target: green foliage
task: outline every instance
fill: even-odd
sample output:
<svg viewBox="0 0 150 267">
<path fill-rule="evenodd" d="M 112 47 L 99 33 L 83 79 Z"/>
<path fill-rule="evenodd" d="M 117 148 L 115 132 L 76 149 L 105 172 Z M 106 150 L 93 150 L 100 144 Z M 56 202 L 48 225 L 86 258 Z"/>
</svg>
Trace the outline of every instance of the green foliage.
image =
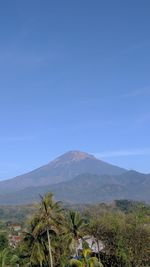
<svg viewBox="0 0 150 267">
<path fill-rule="evenodd" d="M 78 240 L 82 237 L 83 231 L 84 225 L 85 227 L 84 221 L 80 214 L 78 212 L 74 211 L 69 211 L 66 218 L 67 236 L 68 240 L 68 244 L 71 254 L 75 254 L 77 255 Z"/>
<path fill-rule="evenodd" d="M 11 258 L 10 260 L 10 264 L 11 266 L 15 266 L 16 267 L 16 266 L 19 262 L 19 257 L 18 256 L 14 254 Z"/>
<path fill-rule="evenodd" d="M 150 206 L 147 204 L 143 202 L 136 201 L 130 200 L 115 200 L 115 204 L 118 209 L 126 213 L 130 213 L 139 211 L 140 210 L 142 211 L 143 209 L 143 212 L 148 213 L 150 216 Z"/>
<path fill-rule="evenodd" d="M 5 248 L 6 249 L 1 250 L 0 253 L 0 267 L 6 267 L 8 265 L 8 261 L 10 252 L 9 250 Z"/>
<path fill-rule="evenodd" d="M 54 201 L 52 194 L 48 193 L 43 197 L 41 199 L 41 203 L 39 204 L 39 208 L 34 216 L 30 222 L 29 227 L 29 231 L 25 233 L 22 246 L 22 254 L 26 256 L 25 263 L 28 259 L 29 264 L 38 265 L 42 266 L 44 264 L 49 264 L 49 266 L 53 266 L 53 259 L 55 259 L 55 267 L 59 262 L 60 258 L 63 259 L 63 250 L 62 244 L 64 233 L 65 229 L 64 228 L 64 217 L 60 203 Z M 55 253 L 57 250 L 57 258 L 55 258 Z M 64 241 L 65 243 L 65 238 Z"/>
<path fill-rule="evenodd" d="M 82 254 L 82 258 L 79 260 L 75 259 L 71 259 L 69 263 L 69 266 L 71 267 L 75 266 L 73 267 L 103 267 L 103 265 L 100 260 L 99 262 L 98 259 L 95 257 L 91 257 L 91 249 L 83 249 Z"/>
<path fill-rule="evenodd" d="M 69 263 L 69 266 L 72 267 L 82 267 L 83 265 L 81 261 L 75 259 L 71 259 Z"/>
<path fill-rule="evenodd" d="M 19 261 L 19 259 L 17 255 L 13 254 L 11 250 L 8 248 L 6 248 L 0 251 L 0 267 L 7 267 L 11 266 L 12 267 L 16 267 L 16 265 Z"/>
<path fill-rule="evenodd" d="M 77 267 L 120 267 L 141 267 L 150 266 L 150 217 L 149 208 L 141 204 L 132 205 L 129 201 L 124 201 L 119 203 L 120 207 L 117 209 L 115 204 L 109 205 L 104 204 L 88 205 L 73 208 L 77 210 L 63 210 L 61 203 L 54 201 L 53 196 L 50 192 L 43 197 L 42 196 L 40 204 L 36 207 L 36 211 L 28 223 L 27 231 L 23 235 L 23 239 L 16 251 L 11 252 L 2 248 L 7 246 L 6 242 L 2 247 L 1 253 L 2 265 L 0 267 L 4 267 L 9 263 L 11 267 L 19 262 L 20 266 L 38 267 L 37 266 L 43 267 L 47 266 L 60 267 L 72 266 Z M 83 242 L 82 251 L 78 251 L 79 239 L 86 236 L 93 237 L 98 247 L 99 253 L 93 253 L 88 244 Z M 100 243 L 103 243 L 103 249 L 100 251 Z"/>
<path fill-rule="evenodd" d="M 128 215 L 118 212 L 113 213 L 111 212 L 106 212 L 99 215 L 95 218 L 91 219 L 90 224 L 88 230 L 89 234 L 93 235 L 96 240 L 101 240 L 104 245 L 104 251 L 107 256 L 106 258 L 109 259 L 109 265 L 111 261 L 111 266 L 127 266 L 125 267 L 133 266 L 140 267 L 150 263 L 150 219 L 144 214 L 140 212 L 133 213 Z M 103 263 L 107 265 L 107 261 Z"/>
<path fill-rule="evenodd" d="M 32 214 L 36 212 L 37 208 L 35 205 L 18 205 L 16 206 L 0 206 L 0 219 L 4 221 L 5 222 L 13 222 L 24 223 Z"/>
<path fill-rule="evenodd" d="M 8 242 L 7 235 L 4 233 L 0 233 L 0 251 L 8 247 Z"/>
</svg>

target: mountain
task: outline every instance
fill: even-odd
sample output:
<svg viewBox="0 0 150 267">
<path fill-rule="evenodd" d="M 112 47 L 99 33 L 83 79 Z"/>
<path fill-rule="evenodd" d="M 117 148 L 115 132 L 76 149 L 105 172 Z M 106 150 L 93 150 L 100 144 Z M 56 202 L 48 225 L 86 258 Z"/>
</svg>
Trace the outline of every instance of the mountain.
<svg viewBox="0 0 150 267">
<path fill-rule="evenodd" d="M 116 199 L 127 199 L 140 201 L 144 201 L 150 204 L 150 175 L 142 174 L 135 171 L 128 171 L 120 175 L 99 175 L 83 174 L 76 177 L 73 180 L 54 185 L 49 188 L 49 191 L 52 191 L 57 199 L 68 202 L 77 203 L 91 203 L 104 202 L 108 202 L 112 201 Z M 45 188 L 41 188 L 42 190 Z"/>
<path fill-rule="evenodd" d="M 70 151 L 57 158 L 46 165 L 26 174 L 4 181 L 0 182 L 0 204 L 27 204 L 39 200 L 39 194 L 44 194 L 49 191 L 53 192 L 56 198 L 57 199 L 69 203 L 87 203 L 106 202 L 118 199 L 127 199 L 150 202 L 150 174 L 144 174 L 131 170 L 129 171 L 107 163 L 95 158 L 95 157 L 86 153 L 78 151 Z"/>
<path fill-rule="evenodd" d="M 106 174 L 113 175 L 118 175 L 126 171 L 125 169 L 106 163 L 96 158 L 92 155 L 79 151 L 71 151 L 64 154 L 52 161 L 46 165 L 32 171 L 26 174 L 21 175 L 11 179 L 0 182 L 0 195 L 4 195 L 7 193 L 11 193 L 17 191 L 22 190 L 28 187 L 43 186 L 59 183 L 64 181 L 68 181 L 79 175 L 84 173 L 88 173 L 100 175 Z"/>
<path fill-rule="evenodd" d="M 140 201 L 144 201 L 150 203 L 150 175 L 141 174 L 135 171 L 128 171 L 120 175 L 103 175 L 83 174 L 79 175 L 71 180 L 52 185 L 35 187 L 29 187 L 20 191 L 11 193 L 5 195 L 5 199 L 3 196 L 0 196 L 0 204 L 26 204 L 31 203 L 40 199 L 39 194 L 43 195 L 49 191 L 53 192 L 57 200 L 63 201 L 67 203 L 87 203 L 108 202 L 112 201 L 116 199 L 127 199 Z"/>
</svg>

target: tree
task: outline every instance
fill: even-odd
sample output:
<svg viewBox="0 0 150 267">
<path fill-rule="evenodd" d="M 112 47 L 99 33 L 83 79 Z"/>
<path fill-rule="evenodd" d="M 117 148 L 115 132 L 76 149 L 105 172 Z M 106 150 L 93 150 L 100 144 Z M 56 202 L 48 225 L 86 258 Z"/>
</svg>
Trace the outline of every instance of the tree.
<svg viewBox="0 0 150 267">
<path fill-rule="evenodd" d="M 91 256 L 91 249 L 87 248 L 88 249 L 83 249 L 82 253 L 83 259 L 83 266 L 86 267 L 103 267 L 103 266 L 100 260 L 98 261 L 99 260 L 95 257 L 91 257 L 90 254 Z"/>
<path fill-rule="evenodd" d="M 6 247 L 5 249 L 1 250 L 0 253 L 0 267 L 6 267 L 6 266 L 8 263 L 8 259 L 10 252 Z"/>
<path fill-rule="evenodd" d="M 78 254 L 78 252 L 79 238 L 82 238 L 83 233 L 83 229 L 85 226 L 84 220 L 78 212 L 73 211 L 69 211 L 67 218 L 67 224 L 68 234 L 68 238 L 70 250 L 73 254 L 75 251 L 76 257 Z"/>
<path fill-rule="evenodd" d="M 126 230 L 125 237 L 128 249 L 128 251 L 130 262 L 132 267 L 138 267 L 145 266 L 150 264 L 150 218 L 148 223 L 147 218 L 147 217 L 142 215 L 144 214 L 140 212 L 136 212 L 138 213 L 129 214 L 126 218 Z"/>
<path fill-rule="evenodd" d="M 29 263 L 32 264 L 39 264 L 41 267 L 46 261 L 46 256 L 45 249 L 42 237 L 39 233 L 37 234 L 36 235 L 34 231 L 37 226 L 38 228 L 39 219 L 35 217 L 35 218 L 32 219 L 29 232 L 25 232 L 24 234 L 22 248 L 23 253 L 24 251 L 25 259 L 29 258 L 28 259 Z"/>
<path fill-rule="evenodd" d="M 62 209 L 60 205 L 60 202 L 54 202 L 53 199 L 53 195 L 52 193 L 48 193 L 43 197 L 41 197 L 41 200 L 39 212 L 40 222 L 37 230 L 44 234 L 46 231 L 48 244 L 49 260 L 49 266 L 52 267 L 54 266 L 53 261 L 52 251 L 51 236 L 56 235 L 58 235 L 60 229 L 62 225 L 63 216 L 62 211 Z"/>
<path fill-rule="evenodd" d="M 99 260 L 95 257 L 91 257 L 90 254 L 91 256 L 91 250 L 89 249 L 84 249 L 82 252 L 82 256 L 81 260 L 73 259 L 70 260 L 70 267 L 103 267 L 102 263 L 98 261 Z"/>
<path fill-rule="evenodd" d="M 58 252 L 59 244 L 62 235 L 64 222 L 63 221 L 64 217 L 62 211 L 60 203 L 53 200 L 53 196 L 51 193 L 47 193 L 44 197 L 41 197 L 41 201 L 39 205 L 36 213 L 30 222 L 29 231 L 25 233 L 21 247 L 21 253 L 25 260 L 23 261 L 27 262 L 27 258 L 30 264 L 43 266 L 45 264 L 51 267 L 58 265 L 54 264 L 55 252 L 55 248 Z M 61 245 L 62 247 L 62 242 Z"/>
<path fill-rule="evenodd" d="M 0 267 L 6 267 L 10 266 L 12 267 L 16 266 L 16 264 L 19 260 L 18 256 L 14 254 L 12 254 L 11 250 L 7 248 L 6 248 L 0 251 Z"/>
<path fill-rule="evenodd" d="M 123 262 L 128 260 L 127 259 L 127 254 L 126 243 L 124 238 L 125 224 L 125 218 L 124 214 L 119 212 L 115 213 L 109 212 L 105 212 L 100 215 L 96 216 L 90 220 L 90 225 L 89 223 L 88 231 L 90 235 L 94 236 L 94 237 L 96 241 L 99 253 L 98 252 L 99 262 L 100 260 L 100 254 L 101 254 L 99 246 L 99 244 L 100 240 L 103 244 L 103 251 L 106 255 L 106 258 L 109 258 L 109 261 L 112 267 L 115 261 L 122 266 Z"/>
<path fill-rule="evenodd" d="M 0 250 L 2 250 L 8 247 L 8 240 L 6 234 L 2 233 L 0 233 Z"/>
</svg>

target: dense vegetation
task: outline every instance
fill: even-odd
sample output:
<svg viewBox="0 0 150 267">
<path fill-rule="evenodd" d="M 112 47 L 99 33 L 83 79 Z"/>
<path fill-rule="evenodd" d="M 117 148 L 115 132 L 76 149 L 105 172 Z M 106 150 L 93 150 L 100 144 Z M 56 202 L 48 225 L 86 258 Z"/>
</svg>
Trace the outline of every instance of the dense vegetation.
<svg viewBox="0 0 150 267">
<path fill-rule="evenodd" d="M 1 223 L 0 250 L 0 267 L 11 266 L 24 266 L 35 267 L 39 266 L 44 267 L 48 266 L 53 267 L 69 267 L 73 266 L 88 267 L 96 267 L 101 266 L 108 267 L 146 267 L 150 266 L 150 207 L 142 203 L 127 201 L 116 201 L 111 205 L 100 204 L 94 205 L 80 205 L 64 208 L 61 203 L 54 201 L 51 193 L 47 193 L 41 200 L 41 201 L 34 211 L 32 218 L 28 221 L 26 229 L 22 234 L 22 240 L 17 248 L 11 249 L 9 247 L 4 225 L 5 224 Z M 98 249 L 97 251 L 92 248 L 86 240 L 87 236 L 93 239 Z M 78 246 L 80 240 L 82 243 L 82 248 Z M 100 243 L 103 246 L 100 248 Z"/>
<path fill-rule="evenodd" d="M 16 222 L 25 222 L 28 218 L 29 217 L 36 211 L 36 205 L 32 205 L 34 204 L 30 205 L 6 206 L 1 205 L 0 208 L 0 220 L 2 221 L 9 222 L 7 221 Z"/>
</svg>

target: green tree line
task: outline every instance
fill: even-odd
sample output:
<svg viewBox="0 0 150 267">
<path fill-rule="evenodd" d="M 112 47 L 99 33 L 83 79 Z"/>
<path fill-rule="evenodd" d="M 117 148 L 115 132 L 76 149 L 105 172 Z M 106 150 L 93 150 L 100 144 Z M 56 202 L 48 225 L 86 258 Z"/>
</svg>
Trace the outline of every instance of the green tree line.
<svg viewBox="0 0 150 267">
<path fill-rule="evenodd" d="M 117 209 L 107 209 L 103 206 L 99 205 L 91 206 L 81 212 L 73 211 L 75 210 L 64 209 L 62 203 L 54 201 L 52 193 L 49 193 L 42 197 L 37 209 L 28 223 L 26 231 L 23 232 L 22 236 L 22 240 L 19 246 L 13 251 L 9 248 L 6 240 L 2 242 L 2 246 L 0 248 L 0 267 L 14 266 L 43 267 L 109 267 L 146 267 L 150 266 L 150 217 L 149 210 L 140 204 L 136 209 L 132 209 L 132 212 L 124 212 Z M 97 245 L 98 251 L 93 251 L 85 239 L 86 236 L 92 237 Z M 82 249 L 79 249 L 79 240 L 82 241 Z M 102 247 L 99 246 L 101 241 Z"/>
</svg>

